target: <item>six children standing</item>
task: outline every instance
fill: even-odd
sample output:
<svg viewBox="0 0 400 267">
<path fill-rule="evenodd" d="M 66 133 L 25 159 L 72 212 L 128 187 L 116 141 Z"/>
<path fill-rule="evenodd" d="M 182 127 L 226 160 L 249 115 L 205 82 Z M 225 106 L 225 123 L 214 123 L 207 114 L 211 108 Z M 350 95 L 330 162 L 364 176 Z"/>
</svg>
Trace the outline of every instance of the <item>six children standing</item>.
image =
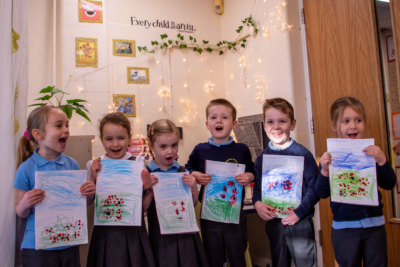
<svg viewBox="0 0 400 267">
<path fill-rule="evenodd" d="M 290 266 L 292 258 L 296 266 L 317 266 L 313 220 L 315 204 L 322 198 L 330 197 L 329 170 L 331 156 L 327 151 L 321 157 L 319 170 L 312 154 L 303 146 L 290 138 L 290 132 L 295 129 L 294 109 L 289 102 L 281 98 L 266 99 L 263 108 L 263 118 L 264 128 L 270 142 L 253 163 L 249 148 L 244 144 L 234 142 L 230 134 L 237 125 L 235 107 L 225 99 L 213 99 L 206 108 L 206 125 L 211 134 L 208 142 L 198 144 L 191 153 L 184 168 L 176 162 L 179 143 L 179 131 L 170 120 L 159 120 L 151 124 L 148 133 L 149 145 L 154 158 L 142 172 L 143 188 L 143 210 L 148 212 L 148 235 L 143 218 L 141 226 L 95 226 L 90 243 L 88 266 L 204 266 L 221 267 L 227 258 L 231 266 L 246 266 L 245 253 L 247 246 L 247 235 L 246 216 L 241 208 L 239 224 L 229 224 L 201 219 L 201 241 L 199 233 L 185 234 L 161 235 L 152 186 L 158 183 L 158 178 L 148 172 L 185 172 L 181 180 L 191 188 L 194 205 L 202 199 L 204 188 L 213 179 L 206 172 L 206 160 L 240 164 L 246 164 L 245 173 L 234 176 L 237 183 L 244 186 L 254 181 L 253 203 L 258 214 L 266 222 L 265 229 L 269 239 L 273 266 Z M 29 115 L 27 131 L 21 139 L 18 151 L 18 168 L 14 185 L 17 197 L 16 211 L 17 215 L 28 220 L 23 242 L 21 246 L 24 266 L 79 266 L 79 247 L 75 246 L 35 251 L 34 205 L 45 198 L 45 191 L 35 188 L 35 172 L 54 170 L 80 170 L 76 160 L 63 155 L 69 135 L 68 119 L 63 111 L 58 108 L 45 106 L 36 109 Z M 336 259 L 340 266 L 372 266 L 387 266 L 386 234 L 380 192 L 378 207 L 345 204 L 331 202 L 334 221 L 332 227 L 332 240 Z M 304 166 L 301 204 L 295 210 L 280 212 L 289 216 L 278 220 L 274 208 L 261 201 L 263 154 L 304 157 Z M 88 181 L 81 185 L 81 194 L 86 195 L 88 204 L 93 202 L 97 172 L 101 171 L 101 160 L 111 159 L 126 160 L 137 160 L 126 151 L 132 134 L 129 120 L 120 113 L 112 113 L 105 116 L 100 123 L 100 137 L 106 153 L 98 159 L 89 162 L 86 166 Z M 340 138 L 362 139 L 365 117 L 364 107 L 357 99 L 346 97 L 337 100 L 331 107 L 331 126 Z M 377 182 L 383 189 L 390 190 L 395 186 L 396 177 L 390 164 L 379 147 L 370 145 L 364 149 L 365 154 L 375 158 L 377 169 Z M 31 145 L 31 141 L 38 145 L 35 150 Z M 197 184 L 201 185 L 199 194 Z"/>
</svg>

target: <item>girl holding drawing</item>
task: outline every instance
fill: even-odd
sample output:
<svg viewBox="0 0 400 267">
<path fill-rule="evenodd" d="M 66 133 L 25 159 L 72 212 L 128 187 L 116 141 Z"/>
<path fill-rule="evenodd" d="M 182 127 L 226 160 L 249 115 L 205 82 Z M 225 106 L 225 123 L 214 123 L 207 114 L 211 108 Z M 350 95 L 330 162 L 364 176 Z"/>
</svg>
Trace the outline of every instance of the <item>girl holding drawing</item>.
<svg viewBox="0 0 400 267">
<path fill-rule="evenodd" d="M 88 257 L 87 266 L 135 266 L 154 267 L 154 261 L 152 252 L 144 221 L 143 216 L 141 226 L 94 226 L 90 244 Z M 97 177 L 97 172 L 101 171 L 101 160 L 111 159 L 124 160 L 136 160 L 127 151 L 131 136 L 131 125 L 129 120 L 121 113 L 110 113 L 103 118 L 100 122 L 100 137 L 106 153 L 98 159 L 88 162 L 86 168 L 91 181 L 95 182 Z M 151 185 L 150 174 L 144 170 L 142 171 L 143 189 L 148 189 Z"/>
<path fill-rule="evenodd" d="M 366 266 L 387 266 L 387 248 L 385 224 L 385 220 L 382 209 L 383 205 L 381 201 L 382 195 L 378 190 L 379 206 L 373 206 L 357 205 L 331 202 L 331 206 L 333 214 L 332 237 L 332 241 L 336 260 L 341 267 L 346 266 L 361 266 L 361 261 Z M 331 128 L 337 133 L 338 138 L 351 139 L 361 139 L 365 128 L 365 113 L 363 104 L 358 100 L 351 97 L 344 97 L 336 100 L 331 107 Z M 389 162 L 380 148 L 374 144 L 366 147 L 362 150 L 365 154 L 374 158 L 376 162 L 376 179 L 379 186 L 383 189 L 389 190 L 393 188 L 396 182 L 396 176 Z M 331 154 L 326 152 L 321 156 L 320 163 L 320 172 L 315 187 L 316 192 L 319 197 L 324 198 L 331 196 L 331 191 L 329 175 L 329 166 L 332 162 Z M 350 173 L 350 177 L 356 174 Z"/>
<path fill-rule="evenodd" d="M 144 196 L 143 203 L 145 211 L 148 207 L 148 220 L 150 241 L 155 258 L 156 266 L 177 266 L 190 266 L 194 267 L 199 266 L 208 266 L 204 248 L 198 233 L 161 235 L 159 223 L 154 198 L 152 187 Z M 185 168 L 179 165 L 175 159 L 177 158 L 179 139 L 179 132 L 175 125 L 170 120 L 162 119 L 152 123 L 147 134 L 149 141 L 149 146 L 154 155 L 154 159 L 147 166 L 149 172 L 165 172 L 169 173 L 186 172 Z M 188 184 L 191 190 L 193 199 L 193 204 L 196 205 L 198 198 L 198 190 L 195 178 L 191 174 L 185 173 L 182 178 L 183 183 Z M 151 174 L 152 185 L 158 183 L 158 178 Z"/>
<path fill-rule="evenodd" d="M 32 111 L 29 116 L 27 122 L 27 129 L 20 140 L 17 157 L 17 165 L 18 169 L 15 178 L 14 186 L 17 198 L 15 211 L 20 218 L 27 218 L 26 228 L 21 246 L 22 252 L 22 262 L 23 266 L 80 266 L 79 250 L 79 246 L 67 246 L 59 247 L 43 250 L 35 250 L 35 222 L 34 205 L 41 201 L 45 198 L 45 191 L 39 189 L 35 189 L 35 171 L 44 171 L 80 170 L 78 163 L 73 159 L 63 154 L 69 134 L 69 121 L 65 113 L 60 108 L 49 106 L 42 106 Z M 81 195 L 85 195 L 91 198 L 95 192 L 95 186 L 93 182 L 87 181 L 80 186 Z M 35 143 L 38 148 L 34 149 L 31 142 Z"/>
</svg>

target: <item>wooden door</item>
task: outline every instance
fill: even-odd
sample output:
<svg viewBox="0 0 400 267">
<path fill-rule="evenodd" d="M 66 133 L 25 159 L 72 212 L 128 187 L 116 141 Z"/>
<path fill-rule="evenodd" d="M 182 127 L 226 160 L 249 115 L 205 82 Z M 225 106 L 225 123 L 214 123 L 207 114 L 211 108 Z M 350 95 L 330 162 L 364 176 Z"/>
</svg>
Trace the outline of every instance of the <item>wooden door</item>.
<svg viewBox="0 0 400 267">
<path fill-rule="evenodd" d="M 387 155 L 387 146 L 385 114 L 377 31 L 374 0 L 303 0 L 304 7 L 311 94 L 314 123 L 316 156 L 318 162 L 320 155 L 327 149 L 326 138 L 337 137 L 331 129 L 330 124 L 330 106 L 338 98 L 344 96 L 351 96 L 359 99 L 366 108 L 367 125 L 364 138 L 375 138 L 375 144 L 381 147 Z M 320 211 L 322 235 L 323 262 L 325 267 L 336 266 L 331 241 L 332 214 L 328 199 L 320 201 Z"/>
</svg>

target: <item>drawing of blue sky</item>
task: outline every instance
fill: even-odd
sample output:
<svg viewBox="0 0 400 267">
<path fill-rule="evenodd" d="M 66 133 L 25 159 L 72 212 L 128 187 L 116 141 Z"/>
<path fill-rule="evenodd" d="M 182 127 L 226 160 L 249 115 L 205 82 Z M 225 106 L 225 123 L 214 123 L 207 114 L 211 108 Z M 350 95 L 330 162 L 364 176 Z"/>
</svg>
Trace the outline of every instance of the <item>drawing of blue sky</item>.
<svg viewBox="0 0 400 267">
<path fill-rule="evenodd" d="M 283 169 L 274 169 L 272 170 L 268 170 L 263 173 L 262 186 L 262 195 L 271 197 L 275 197 L 289 201 L 300 201 L 302 194 L 302 175 L 300 175 L 301 178 L 299 179 L 299 172 L 291 170 Z M 283 182 L 288 180 L 291 181 L 290 190 L 285 190 Z M 268 184 L 272 182 L 272 185 Z"/>
<path fill-rule="evenodd" d="M 373 157 L 371 156 L 367 156 L 366 157 L 364 153 L 358 153 L 335 152 L 331 153 L 332 162 L 331 163 L 332 167 L 340 169 L 359 170 L 375 167 L 375 161 Z"/>
<path fill-rule="evenodd" d="M 161 173 L 152 173 L 155 174 L 158 178 L 158 184 L 153 188 L 157 191 L 156 192 L 158 198 L 168 198 L 175 197 L 173 198 L 189 197 L 190 195 L 190 187 L 182 182 L 182 178 L 180 174 L 174 173 L 163 173 L 159 172 Z"/>
<path fill-rule="evenodd" d="M 205 196 L 207 198 L 217 198 L 222 199 L 221 194 L 225 194 L 226 196 L 225 200 L 229 200 L 229 196 L 232 195 L 232 189 L 233 187 L 228 186 L 228 182 L 231 181 L 235 183 L 235 186 L 237 190 L 238 194 L 235 195 L 239 197 L 240 199 L 242 195 L 243 186 L 239 185 L 235 180 L 234 176 L 233 176 L 212 175 L 212 179 L 211 183 L 207 184 L 207 186 Z M 225 185 L 226 187 L 227 192 L 222 191 Z"/>
<path fill-rule="evenodd" d="M 71 210 L 84 207 L 84 203 L 87 201 L 82 202 L 82 196 L 80 191 L 80 187 L 82 183 L 86 180 L 86 171 L 48 171 L 46 172 L 36 172 L 36 183 L 37 187 L 45 191 L 45 198 L 42 202 L 38 207 L 42 210 L 48 209 L 53 210 Z"/>
<path fill-rule="evenodd" d="M 133 192 L 142 190 L 141 173 L 142 168 L 143 170 L 143 163 L 134 161 L 124 160 L 101 160 L 101 170 L 98 174 L 102 178 L 98 177 L 97 182 L 97 192 L 111 192 L 113 191 L 118 192 L 133 191 Z"/>
</svg>

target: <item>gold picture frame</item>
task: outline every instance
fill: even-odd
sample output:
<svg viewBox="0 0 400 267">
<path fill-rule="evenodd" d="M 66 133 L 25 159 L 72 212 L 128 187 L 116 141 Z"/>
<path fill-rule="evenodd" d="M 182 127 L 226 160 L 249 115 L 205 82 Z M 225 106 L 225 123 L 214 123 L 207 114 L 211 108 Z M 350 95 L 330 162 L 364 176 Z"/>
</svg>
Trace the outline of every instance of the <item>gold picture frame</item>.
<svg viewBox="0 0 400 267">
<path fill-rule="evenodd" d="M 94 23 L 98 23 L 102 24 L 103 23 L 102 2 L 100 1 L 86 0 L 79 0 L 78 5 L 79 22 Z"/>
<path fill-rule="evenodd" d="M 127 67 L 127 81 L 128 83 L 141 84 L 149 84 L 149 68 L 137 67 Z"/>
<path fill-rule="evenodd" d="M 136 110 L 135 95 L 115 94 L 114 93 L 113 98 L 114 104 L 116 108 L 116 112 L 120 112 L 124 114 L 125 116 L 130 117 L 136 117 Z"/>
<path fill-rule="evenodd" d="M 76 63 L 76 67 L 91 67 L 98 68 L 98 52 L 97 39 L 91 38 L 86 38 L 76 37 L 75 40 Z"/>
<path fill-rule="evenodd" d="M 136 57 L 136 45 L 134 40 L 114 39 L 113 40 L 113 54 L 114 56 L 131 57 Z"/>
</svg>

